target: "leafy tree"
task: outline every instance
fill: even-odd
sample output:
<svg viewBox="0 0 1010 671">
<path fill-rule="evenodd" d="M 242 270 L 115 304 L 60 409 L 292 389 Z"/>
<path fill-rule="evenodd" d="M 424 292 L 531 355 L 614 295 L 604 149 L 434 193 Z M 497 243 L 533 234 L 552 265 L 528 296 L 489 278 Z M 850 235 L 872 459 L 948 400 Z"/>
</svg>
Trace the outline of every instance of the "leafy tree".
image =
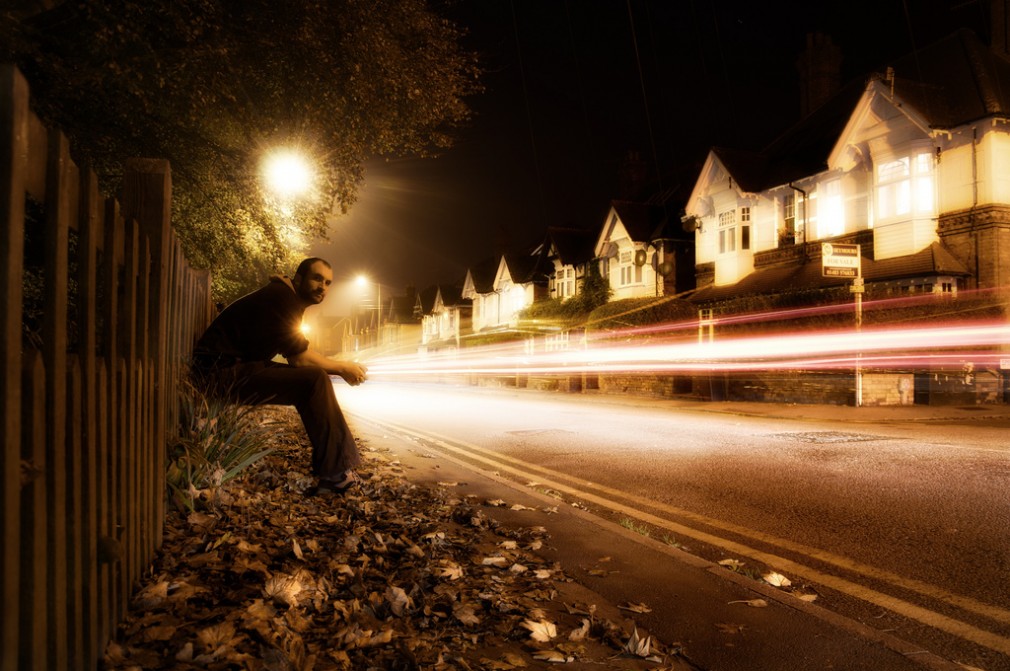
<svg viewBox="0 0 1010 671">
<path fill-rule="evenodd" d="M 95 169 L 109 189 L 117 188 L 124 158 L 138 156 L 165 158 L 172 162 L 176 226 L 191 264 L 214 269 L 217 299 L 228 300 L 261 281 L 265 270 L 289 269 L 311 238 L 325 236 L 327 215 L 350 208 L 362 181 L 364 160 L 376 155 L 433 155 L 451 144 L 453 129 L 471 118 L 467 97 L 480 91 L 478 59 L 461 46 L 462 29 L 437 14 L 422 0 L 68 0 L 55 3 L 20 2 L 21 9 L 0 12 L 0 54 L 20 67 L 31 84 L 35 111 L 48 123 L 64 129 L 78 157 Z M 258 168 L 263 155 L 278 145 L 302 148 L 314 161 L 318 177 L 312 196 L 289 204 L 275 202 L 262 188 Z"/>
<path fill-rule="evenodd" d="M 581 284 L 579 293 L 572 299 L 576 304 L 578 311 L 582 313 L 589 313 L 608 302 L 613 292 L 608 281 L 601 275 L 598 264 L 594 262 L 589 264 L 587 272 Z"/>
</svg>

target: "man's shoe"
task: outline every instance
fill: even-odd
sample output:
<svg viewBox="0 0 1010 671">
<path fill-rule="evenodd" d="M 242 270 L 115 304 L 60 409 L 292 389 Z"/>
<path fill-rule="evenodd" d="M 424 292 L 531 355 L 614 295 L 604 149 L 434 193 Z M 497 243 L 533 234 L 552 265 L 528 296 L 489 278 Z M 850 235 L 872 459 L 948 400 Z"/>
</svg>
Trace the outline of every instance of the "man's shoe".
<svg viewBox="0 0 1010 671">
<path fill-rule="evenodd" d="M 314 493 L 323 494 L 332 494 L 341 495 L 345 493 L 354 485 L 359 481 L 354 471 L 349 470 L 344 473 L 343 478 L 338 480 L 326 479 L 321 478 L 318 482 Z"/>
</svg>

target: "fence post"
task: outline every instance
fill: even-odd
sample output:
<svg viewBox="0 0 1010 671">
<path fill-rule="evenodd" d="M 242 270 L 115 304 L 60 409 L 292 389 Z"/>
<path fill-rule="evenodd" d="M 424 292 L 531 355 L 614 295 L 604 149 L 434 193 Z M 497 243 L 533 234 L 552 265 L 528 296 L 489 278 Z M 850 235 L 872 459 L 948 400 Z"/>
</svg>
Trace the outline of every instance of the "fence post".
<svg viewBox="0 0 1010 671">
<path fill-rule="evenodd" d="M 169 163 L 165 160 L 136 158 L 127 161 L 121 204 L 124 218 L 137 220 L 144 237 L 149 241 L 151 265 L 149 295 L 141 298 L 150 306 L 148 338 L 141 349 L 153 360 L 146 371 L 154 396 L 153 428 L 150 437 L 155 447 L 151 466 L 155 481 L 150 501 L 153 505 L 150 551 L 160 546 L 163 528 L 165 487 L 163 475 L 165 471 L 165 441 L 167 437 L 167 404 L 176 402 L 166 393 L 175 386 L 166 381 L 166 375 L 176 373 L 167 363 L 168 293 L 169 264 L 171 257 L 171 205 L 172 187 Z"/>
<path fill-rule="evenodd" d="M 20 544 L 20 430 L 21 330 L 24 219 L 25 166 L 27 159 L 28 117 L 28 84 L 14 66 L 0 66 L 0 301 L 5 307 L 0 313 L 0 421 L 5 439 L 5 447 L 0 458 L 0 481 L 3 493 L 3 511 L 0 559 L 0 605 L 3 624 L 0 633 L 0 668 L 4 671 L 17 668 L 19 637 L 18 631 Z"/>
<path fill-rule="evenodd" d="M 22 423 L 22 457 L 32 465 L 31 477 L 22 490 L 22 538 L 21 589 L 20 669 L 49 669 L 47 662 L 47 565 L 53 560 L 47 551 L 47 525 L 48 515 L 44 474 L 46 466 L 45 374 L 40 354 L 37 350 L 27 349 L 24 356 L 22 378 L 22 409 L 24 413 Z"/>
<path fill-rule="evenodd" d="M 46 483 L 49 512 L 49 550 L 50 554 L 48 591 L 49 603 L 49 643 L 53 667 L 67 669 L 68 657 L 76 642 L 69 639 L 68 621 L 73 622 L 75 613 L 69 612 L 73 606 L 68 587 L 67 499 L 66 382 L 68 288 L 66 280 L 68 263 L 69 223 L 66 183 L 69 166 L 69 146 L 66 137 L 59 130 L 48 133 L 48 155 L 46 167 L 44 293 L 46 309 L 43 320 L 43 356 L 46 373 L 47 462 Z"/>
<path fill-rule="evenodd" d="M 86 165 L 80 172 L 80 193 L 78 287 L 79 359 L 81 366 L 83 392 L 80 401 L 83 419 L 82 452 L 82 531 L 84 607 L 84 657 L 89 660 L 97 658 L 101 641 L 99 637 L 98 547 L 99 453 L 97 386 L 97 332 L 98 297 L 97 252 L 101 243 L 100 214 L 100 200 L 97 177 Z"/>
</svg>

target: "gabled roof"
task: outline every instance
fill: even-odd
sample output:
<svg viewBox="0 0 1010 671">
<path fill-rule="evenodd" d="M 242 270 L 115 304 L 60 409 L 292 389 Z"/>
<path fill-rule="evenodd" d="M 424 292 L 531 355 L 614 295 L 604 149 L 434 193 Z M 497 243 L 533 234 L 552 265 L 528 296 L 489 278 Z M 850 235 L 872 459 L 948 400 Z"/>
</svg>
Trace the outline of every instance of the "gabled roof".
<svg viewBox="0 0 1010 671">
<path fill-rule="evenodd" d="M 432 285 L 418 292 L 415 304 L 414 315 L 418 317 L 431 314 L 438 292 L 439 287 L 436 285 Z"/>
<path fill-rule="evenodd" d="M 582 229 L 552 226 L 547 228 L 546 241 L 547 249 L 553 249 L 563 265 L 572 266 L 580 265 L 592 260 L 594 256 L 595 233 Z"/>
<path fill-rule="evenodd" d="M 757 295 L 771 295 L 783 293 L 783 288 L 792 291 L 842 286 L 851 282 L 848 278 L 822 277 L 822 259 L 815 259 L 801 265 L 783 265 L 757 270 L 733 285 L 703 287 L 688 298 L 693 302 L 700 303 Z M 940 242 L 935 242 L 916 253 L 906 256 L 880 260 L 862 259 L 862 275 L 866 282 L 883 282 L 918 277 L 941 276 L 967 276 L 971 274 Z"/>
<path fill-rule="evenodd" d="M 494 289 L 494 284 L 499 266 L 500 261 L 499 257 L 489 257 L 468 269 L 467 276 L 476 293 L 481 294 L 491 293 Z"/>
<path fill-rule="evenodd" d="M 455 307 L 464 304 L 470 304 L 471 300 L 462 298 L 462 288 L 454 285 L 438 285 L 438 298 L 444 307 Z"/>
<path fill-rule="evenodd" d="M 961 29 L 945 38 L 888 64 L 893 72 L 893 93 L 897 106 L 913 109 L 933 129 L 946 129 L 991 116 L 1010 116 L 1010 87 L 1000 85 L 1010 80 L 1010 63 L 983 44 L 971 30 Z M 723 148 L 712 150 L 743 190 L 755 193 L 826 171 L 828 158 L 868 87 L 881 84 L 891 87 L 892 81 L 878 74 L 868 78 L 851 82 L 819 108 L 777 138 L 759 153 Z"/>
<path fill-rule="evenodd" d="M 541 281 L 546 281 L 546 277 L 540 270 L 540 258 L 526 254 L 519 253 L 515 254 L 510 253 L 503 256 L 501 264 L 507 272 L 513 283 L 518 284 L 524 284 Z M 500 270 L 495 279 L 496 283 L 501 274 Z"/>
<path fill-rule="evenodd" d="M 663 218 L 664 212 L 663 208 L 657 205 L 631 201 L 613 200 L 611 204 L 631 239 L 636 242 L 651 242 L 652 233 L 656 230 Z"/>
<path fill-rule="evenodd" d="M 946 38 L 915 53 L 903 57 L 893 63 L 895 96 L 906 104 L 913 105 L 928 121 L 933 128 L 949 128 L 987 117 L 1010 115 L 1010 89 L 1003 84 L 1010 80 L 1010 62 L 988 47 L 970 30 L 961 29 Z"/>
<path fill-rule="evenodd" d="M 416 299 L 415 295 L 412 293 L 407 295 L 391 297 L 389 304 L 389 309 L 387 313 L 386 321 L 390 323 L 403 324 L 415 323 L 414 310 Z"/>
</svg>

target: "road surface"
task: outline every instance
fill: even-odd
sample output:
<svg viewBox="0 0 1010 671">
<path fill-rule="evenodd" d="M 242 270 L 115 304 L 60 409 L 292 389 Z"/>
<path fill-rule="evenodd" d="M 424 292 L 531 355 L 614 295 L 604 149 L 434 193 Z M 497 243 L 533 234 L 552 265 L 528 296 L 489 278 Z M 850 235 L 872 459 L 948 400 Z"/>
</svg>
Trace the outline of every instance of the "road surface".
<svg viewBox="0 0 1010 671">
<path fill-rule="evenodd" d="M 337 386 L 340 403 L 355 421 L 369 421 L 484 469 L 512 478 L 713 561 L 734 559 L 757 578 L 772 571 L 788 577 L 796 587 L 818 594 L 818 604 L 885 630 L 891 625 L 904 636 L 955 660 L 988 660 L 985 669 L 1009 668 L 1010 646 L 1010 448 L 1006 444 L 1006 423 L 851 423 L 830 418 L 798 421 L 710 412 L 705 404 L 676 406 L 666 401 L 480 388 L 472 386 L 404 384 L 374 381 L 353 390 Z"/>
</svg>

